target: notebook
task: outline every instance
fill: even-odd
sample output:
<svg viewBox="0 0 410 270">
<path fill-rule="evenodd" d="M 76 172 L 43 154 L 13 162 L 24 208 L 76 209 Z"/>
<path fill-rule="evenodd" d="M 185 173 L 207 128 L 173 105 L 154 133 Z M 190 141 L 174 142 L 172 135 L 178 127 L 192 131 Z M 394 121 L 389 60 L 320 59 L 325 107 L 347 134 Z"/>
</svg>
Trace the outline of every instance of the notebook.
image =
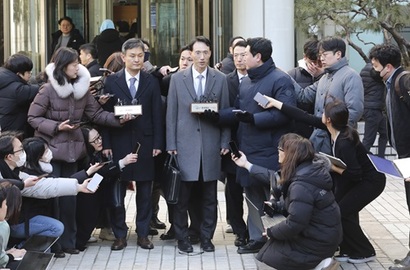
<svg viewBox="0 0 410 270">
<path fill-rule="evenodd" d="M 50 248 L 58 239 L 58 237 L 50 237 L 38 235 L 32 235 L 24 244 L 22 247 L 28 251 L 43 252 L 43 253 L 50 249 Z"/>
<path fill-rule="evenodd" d="M 47 270 L 50 263 L 54 255 L 54 253 L 45 253 L 41 252 L 27 251 L 27 252 L 22 259 L 16 269 L 17 270 Z"/>
<path fill-rule="evenodd" d="M 248 214 L 249 218 L 254 225 L 262 232 L 264 232 L 265 228 L 269 228 L 277 224 L 286 219 L 283 215 L 279 214 L 275 215 L 277 216 L 271 217 L 266 215 L 261 217 L 258 208 L 246 197 L 245 197 L 248 207 Z"/>
<path fill-rule="evenodd" d="M 410 158 L 397 159 L 392 161 L 376 156 L 369 154 L 367 154 L 370 160 L 377 171 L 396 177 L 401 178 L 409 178 L 410 176 Z"/>
<path fill-rule="evenodd" d="M 342 160 L 338 158 L 327 154 L 322 152 L 319 152 L 319 154 L 326 156 L 330 161 L 332 164 L 340 168 L 345 169 L 346 169 L 347 166 L 346 165 Z"/>
</svg>

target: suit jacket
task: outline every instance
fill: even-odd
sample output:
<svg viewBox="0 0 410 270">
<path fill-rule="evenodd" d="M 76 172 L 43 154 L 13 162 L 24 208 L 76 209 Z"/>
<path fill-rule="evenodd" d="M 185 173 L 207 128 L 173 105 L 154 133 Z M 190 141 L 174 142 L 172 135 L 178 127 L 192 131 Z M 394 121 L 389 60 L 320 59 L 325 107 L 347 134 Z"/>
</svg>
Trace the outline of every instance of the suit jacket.
<svg viewBox="0 0 410 270">
<path fill-rule="evenodd" d="M 142 107 L 142 115 L 126 123 L 120 128 L 105 129 L 103 132 L 103 145 L 104 149 L 112 149 L 114 162 L 116 162 L 132 152 L 137 142 L 141 143 L 141 147 L 138 154 L 138 162 L 125 167 L 121 176 L 121 180 L 149 181 L 154 179 L 154 160 L 152 156 L 153 149 L 159 149 L 163 150 L 163 120 L 161 112 L 161 102 L 160 89 L 158 80 L 151 75 L 143 71 L 140 71 L 140 80 L 135 98 Z M 123 69 L 118 72 L 108 77 L 105 82 L 105 91 L 110 94 L 114 94 L 114 97 L 110 99 L 104 107 L 107 111 L 113 111 L 118 99 L 125 104 L 131 104 L 132 98 L 125 77 L 125 70 Z"/>
<path fill-rule="evenodd" d="M 228 148 L 230 136 L 230 132 L 229 128 L 220 128 L 212 123 L 202 120 L 199 115 L 190 113 L 190 107 L 197 97 L 194 87 L 192 73 L 192 68 L 175 73 L 171 78 L 167 102 L 166 129 L 167 139 L 167 150 L 177 150 L 177 157 L 180 167 L 183 181 L 198 181 L 201 165 L 204 181 L 208 181 L 215 180 L 220 178 L 221 159 L 220 152 L 220 148 Z M 219 100 L 219 109 L 225 108 L 229 106 L 229 102 L 227 84 L 225 76 L 220 72 L 208 67 L 204 96 Z"/>
</svg>

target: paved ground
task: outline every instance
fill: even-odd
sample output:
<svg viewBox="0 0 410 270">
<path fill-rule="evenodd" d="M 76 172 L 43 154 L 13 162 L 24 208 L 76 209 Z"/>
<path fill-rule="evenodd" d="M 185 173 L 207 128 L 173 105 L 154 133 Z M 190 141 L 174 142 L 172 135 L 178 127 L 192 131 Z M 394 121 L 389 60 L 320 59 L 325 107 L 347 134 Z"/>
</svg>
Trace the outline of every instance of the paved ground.
<svg viewBox="0 0 410 270">
<path fill-rule="evenodd" d="M 179 255 L 175 241 L 161 241 L 157 235 L 152 237 L 155 248 L 149 251 L 137 247 L 134 221 L 135 213 L 134 192 L 129 191 L 126 198 L 127 204 L 127 221 L 129 228 L 128 247 L 121 251 L 110 251 L 111 242 L 101 241 L 90 245 L 88 249 L 78 255 L 69 255 L 62 259 L 54 259 L 51 269 L 58 270 L 72 270 L 76 269 L 83 270 L 93 269 L 98 270 L 113 270 L 117 269 L 126 270 L 134 269 L 143 270 L 199 269 L 210 270 L 244 269 L 248 270 L 259 269 L 272 269 L 256 261 L 253 255 L 240 255 L 236 253 L 236 248 L 233 244 L 234 235 L 225 233 L 225 200 L 223 192 L 223 185 L 221 184 L 218 191 L 219 207 L 218 225 L 215 233 L 214 242 L 217 250 L 213 253 L 205 253 L 193 256 Z M 340 269 L 371 269 L 375 270 L 386 269 L 391 265 L 394 258 L 402 257 L 407 253 L 408 233 L 410 228 L 408 211 L 405 203 L 404 188 L 402 180 L 388 178 L 385 190 L 381 196 L 365 209 L 361 213 L 362 226 L 370 238 L 376 249 L 377 255 L 377 261 L 365 264 L 355 265 L 343 262 Z M 160 220 L 167 220 L 166 203 L 161 198 L 160 207 Z M 194 251 L 199 251 L 199 245 L 194 245 Z M 94 235 L 98 238 L 99 230 L 95 230 Z"/>
</svg>

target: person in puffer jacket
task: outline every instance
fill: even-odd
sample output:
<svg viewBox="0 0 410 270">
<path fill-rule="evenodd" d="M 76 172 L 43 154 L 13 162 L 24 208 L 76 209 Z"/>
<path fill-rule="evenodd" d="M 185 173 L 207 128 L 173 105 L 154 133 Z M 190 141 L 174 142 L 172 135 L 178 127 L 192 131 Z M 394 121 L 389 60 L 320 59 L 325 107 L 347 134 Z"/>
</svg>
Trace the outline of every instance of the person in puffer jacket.
<svg viewBox="0 0 410 270">
<path fill-rule="evenodd" d="M 277 184 L 282 185 L 282 195 L 285 202 L 284 206 L 287 213 L 287 219 L 272 227 L 267 228 L 265 232 L 269 239 L 256 256 L 258 260 L 278 270 L 284 269 L 289 270 L 310 269 L 314 268 L 322 261 L 329 257 L 330 266 L 321 269 L 334 269 L 339 264 L 335 261 L 330 259 L 333 255 L 342 238 L 341 214 L 332 191 L 333 182 L 329 172 L 331 164 L 325 157 L 315 153 L 310 141 L 296 134 L 289 133 L 282 136 L 279 142 L 279 162 L 281 166 L 281 177 Z M 273 171 L 248 162 L 245 156 L 242 152 L 240 158 L 233 158 L 236 164 L 247 169 L 250 173 L 254 181 L 270 181 Z"/>
</svg>

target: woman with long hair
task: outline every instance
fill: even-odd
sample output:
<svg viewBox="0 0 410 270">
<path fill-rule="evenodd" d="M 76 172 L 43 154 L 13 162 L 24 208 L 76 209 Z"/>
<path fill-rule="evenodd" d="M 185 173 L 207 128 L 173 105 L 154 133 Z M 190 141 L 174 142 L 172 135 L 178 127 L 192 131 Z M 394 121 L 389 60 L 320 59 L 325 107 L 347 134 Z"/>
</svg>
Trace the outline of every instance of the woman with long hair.
<svg viewBox="0 0 410 270">
<path fill-rule="evenodd" d="M 342 217 L 343 236 L 343 240 L 340 245 L 340 250 L 339 255 L 335 255 L 335 259 L 342 262 L 359 263 L 363 263 L 375 260 L 376 253 L 374 248 L 360 227 L 359 212 L 381 194 L 385 188 L 386 180 L 385 175 L 376 171 L 367 156 L 367 151 L 360 141 L 357 131 L 348 125 L 349 111 L 345 103 L 338 100 L 331 101 L 326 104 L 322 118 L 313 116 L 295 107 L 289 106 L 273 98 L 267 97 L 270 103 L 265 107 L 275 107 L 292 118 L 307 123 L 311 125 L 329 131 L 332 142 L 332 155 L 339 158 L 346 164 L 346 168 L 342 168 L 332 165 L 335 197 L 339 205 Z"/>
<path fill-rule="evenodd" d="M 256 181 L 270 182 L 273 189 L 280 188 L 286 220 L 266 229 L 265 235 L 270 238 L 256 256 L 257 259 L 276 269 L 285 270 L 312 269 L 320 265 L 319 269 L 337 269 L 338 263 L 330 258 L 340 242 L 342 233 L 339 208 L 332 191 L 332 180 L 329 173 L 330 163 L 324 156 L 316 155 L 310 141 L 296 134 L 290 133 L 282 136 L 278 144 L 279 156 L 279 161 L 281 169 L 280 178 L 276 183 L 274 172 L 266 168 L 250 163 L 242 152 L 240 158 L 231 155 L 235 163 L 239 166 L 247 169 L 252 177 Z"/>
</svg>

